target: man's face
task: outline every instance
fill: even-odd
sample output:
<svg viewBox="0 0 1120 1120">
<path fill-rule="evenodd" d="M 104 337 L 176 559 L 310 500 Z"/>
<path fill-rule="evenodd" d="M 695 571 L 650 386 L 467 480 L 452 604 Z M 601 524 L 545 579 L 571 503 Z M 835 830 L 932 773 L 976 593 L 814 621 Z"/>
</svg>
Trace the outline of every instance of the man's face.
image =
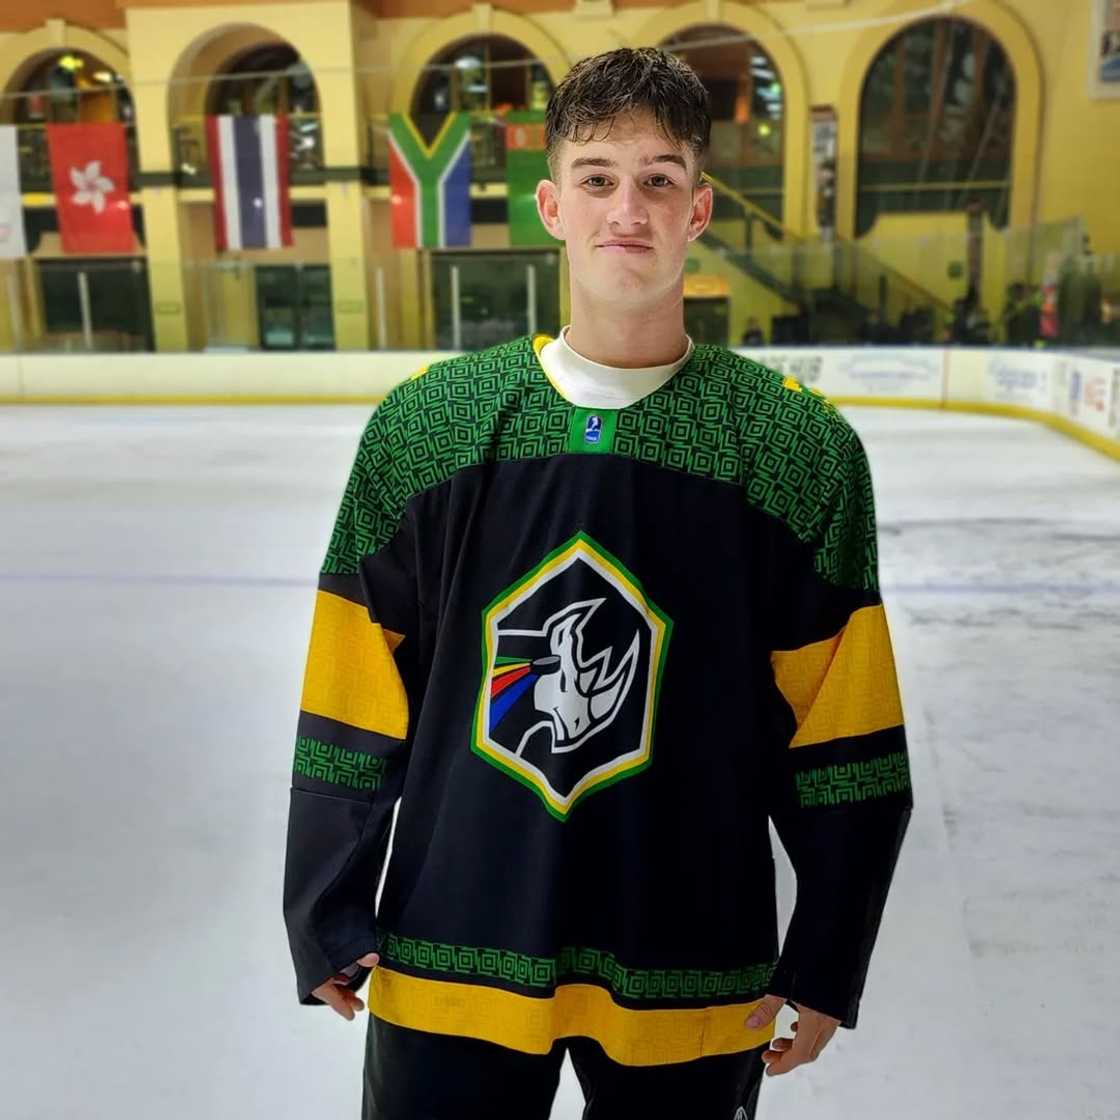
<svg viewBox="0 0 1120 1120">
<path fill-rule="evenodd" d="M 596 128 L 593 139 L 579 144 L 563 140 L 556 157 L 557 183 L 546 179 L 537 185 L 537 200 L 540 217 L 551 234 L 565 241 L 573 282 L 599 301 L 637 306 L 653 304 L 681 287 L 688 244 L 702 233 L 711 217 L 712 193 L 710 186 L 696 185 L 696 161 L 691 149 L 666 138 L 651 113 L 614 118 L 608 134 L 606 123 Z"/>
</svg>

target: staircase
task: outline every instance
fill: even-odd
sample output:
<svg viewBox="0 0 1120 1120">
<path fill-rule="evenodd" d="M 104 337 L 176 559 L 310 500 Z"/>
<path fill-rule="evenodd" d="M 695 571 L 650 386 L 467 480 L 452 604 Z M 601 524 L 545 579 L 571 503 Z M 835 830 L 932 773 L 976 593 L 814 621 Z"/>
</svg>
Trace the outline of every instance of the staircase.
<svg viewBox="0 0 1120 1120">
<path fill-rule="evenodd" d="M 791 336 L 779 341 L 814 342 L 860 341 L 863 325 L 877 309 L 883 322 L 895 328 L 904 314 L 925 311 L 935 340 L 951 315 L 951 308 L 937 297 L 883 262 L 856 243 L 842 239 L 803 239 L 726 183 L 705 174 L 725 214 L 729 209 L 735 217 L 714 221 L 700 240 L 745 273 L 799 309 L 798 322 L 789 325 Z"/>
</svg>

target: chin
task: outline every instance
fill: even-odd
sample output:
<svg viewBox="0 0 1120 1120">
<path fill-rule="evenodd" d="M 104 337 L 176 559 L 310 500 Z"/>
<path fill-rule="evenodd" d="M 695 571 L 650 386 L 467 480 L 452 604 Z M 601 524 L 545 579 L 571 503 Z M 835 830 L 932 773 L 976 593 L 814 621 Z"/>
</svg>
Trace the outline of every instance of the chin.
<svg viewBox="0 0 1120 1120">
<path fill-rule="evenodd" d="M 669 286 L 660 277 L 646 276 L 630 273 L 611 277 L 599 286 L 601 298 L 615 302 L 634 303 L 648 303 L 651 299 L 660 298 Z"/>
</svg>

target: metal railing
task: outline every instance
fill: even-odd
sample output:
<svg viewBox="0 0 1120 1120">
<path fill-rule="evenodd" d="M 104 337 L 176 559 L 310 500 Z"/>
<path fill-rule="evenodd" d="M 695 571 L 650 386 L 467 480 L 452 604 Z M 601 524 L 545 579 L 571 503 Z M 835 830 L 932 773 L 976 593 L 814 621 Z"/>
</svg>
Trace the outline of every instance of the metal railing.
<svg viewBox="0 0 1120 1120">
<path fill-rule="evenodd" d="M 321 116 L 317 113 L 293 113 L 288 115 L 288 154 L 289 177 L 292 184 L 316 184 L 325 181 L 325 166 L 323 156 Z M 173 160 L 176 179 L 180 186 L 212 186 L 204 116 L 184 116 L 178 118 L 171 127 Z"/>
<path fill-rule="evenodd" d="M 49 192 L 53 190 L 47 134 L 45 123 L 25 123 L 16 125 L 19 178 L 22 192 Z M 137 172 L 139 162 L 135 123 L 123 121 L 128 157 L 129 179 L 128 185 L 130 190 L 137 190 Z"/>
<path fill-rule="evenodd" d="M 710 174 L 704 174 L 722 200 L 737 207 L 740 216 L 734 224 L 722 223 L 717 231 L 706 233 L 704 239 L 747 273 L 810 314 L 825 301 L 847 306 L 846 314 L 855 327 L 875 311 L 886 321 L 897 322 L 905 315 L 918 311 L 928 313 L 939 325 L 948 321 L 952 310 L 941 299 L 881 260 L 872 252 L 855 243 L 842 239 L 804 238 L 734 188 Z"/>
</svg>

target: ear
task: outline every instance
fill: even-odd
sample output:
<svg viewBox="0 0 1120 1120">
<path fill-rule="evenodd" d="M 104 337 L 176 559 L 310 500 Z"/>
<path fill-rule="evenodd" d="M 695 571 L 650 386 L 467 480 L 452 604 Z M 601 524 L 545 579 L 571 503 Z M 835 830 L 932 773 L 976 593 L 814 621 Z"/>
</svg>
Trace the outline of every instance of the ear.
<svg viewBox="0 0 1120 1120">
<path fill-rule="evenodd" d="M 562 241 L 565 237 L 562 220 L 559 214 L 559 208 L 558 187 L 549 179 L 544 179 L 538 182 L 535 195 L 538 213 L 543 224 L 548 232 L 555 238 Z"/>
<path fill-rule="evenodd" d="M 706 181 L 702 181 L 694 190 L 691 210 L 687 232 L 688 240 L 692 241 L 699 237 L 706 229 L 711 219 L 714 202 L 714 190 Z"/>
</svg>

